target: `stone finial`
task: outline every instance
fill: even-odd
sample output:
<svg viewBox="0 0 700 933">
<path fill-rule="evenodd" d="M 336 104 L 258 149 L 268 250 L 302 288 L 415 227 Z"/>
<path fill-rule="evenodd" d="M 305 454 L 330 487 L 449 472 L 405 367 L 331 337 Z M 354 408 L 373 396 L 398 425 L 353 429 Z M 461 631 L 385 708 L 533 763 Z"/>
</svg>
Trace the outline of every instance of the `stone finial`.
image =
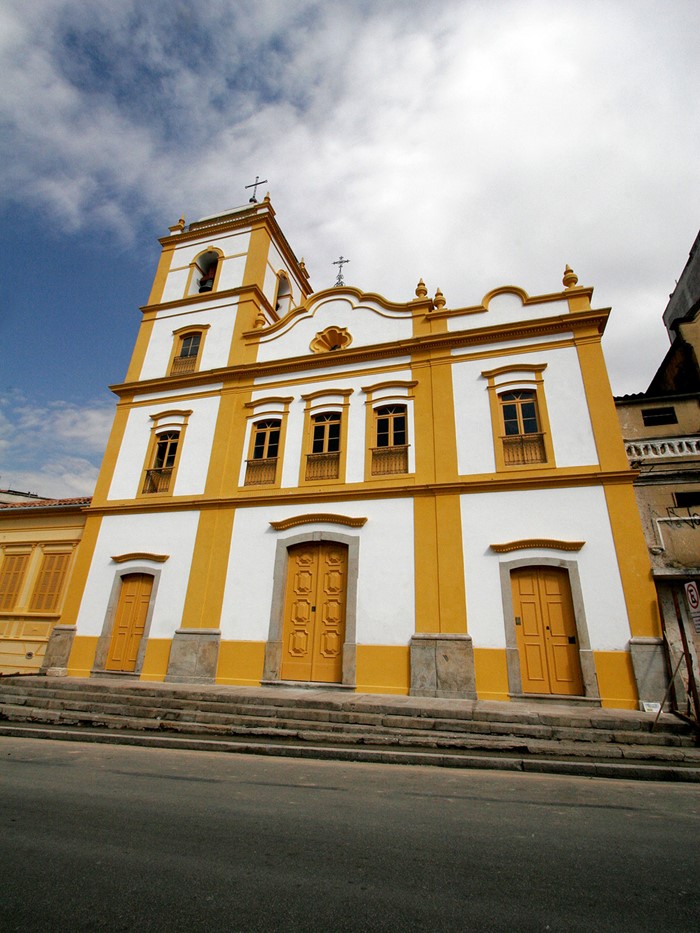
<svg viewBox="0 0 700 933">
<path fill-rule="evenodd" d="M 263 310 L 259 310 L 255 320 L 254 325 L 253 324 L 254 329 L 259 329 L 264 327 L 267 323 L 266 317 L 262 311 Z"/>
<path fill-rule="evenodd" d="M 263 201 L 268 203 L 271 201 L 270 192 L 268 191 L 265 196 Z"/>
<path fill-rule="evenodd" d="M 302 257 L 299 263 L 299 266 L 303 273 L 308 274 L 305 262 L 304 257 Z"/>
<path fill-rule="evenodd" d="M 440 288 L 438 287 L 435 294 L 434 301 L 435 308 L 439 311 L 443 309 L 446 305 L 446 301 L 444 296 Z"/>
<path fill-rule="evenodd" d="M 177 224 L 173 226 L 169 227 L 169 231 L 173 234 L 178 234 L 183 232 L 185 225 L 185 219 L 183 214 L 180 218 Z"/>
<path fill-rule="evenodd" d="M 428 293 L 424 282 L 422 278 L 420 278 L 415 290 L 415 295 L 420 299 L 426 298 Z"/>
<path fill-rule="evenodd" d="M 565 270 L 562 281 L 563 285 L 567 288 L 571 288 L 575 287 L 578 282 L 578 277 L 567 263 Z"/>
</svg>

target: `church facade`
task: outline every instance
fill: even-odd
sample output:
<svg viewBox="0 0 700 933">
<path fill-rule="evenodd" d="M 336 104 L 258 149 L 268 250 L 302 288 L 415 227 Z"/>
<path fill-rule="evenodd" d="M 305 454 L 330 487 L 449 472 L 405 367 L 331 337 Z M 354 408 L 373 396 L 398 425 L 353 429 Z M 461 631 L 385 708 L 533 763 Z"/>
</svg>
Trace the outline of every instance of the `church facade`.
<svg viewBox="0 0 700 933">
<path fill-rule="evenodd" d="M 44 665 L 50 673 L 179 682 L 330 684 L 365 692 L 505 700 L 542 697 L 633 709 L 644 699 L 643 661 L 660 636 L 657 604 L 646 548 L 601 347 L 608 311 L 591 308 L 592 289 L 581 286 L 568 266 L 558 290 L 534 297 L 517 287 L 496 288 L 476 304 L 449 308 L 440 290 L 431 298 L 421 280 L 412 299 L 399 303 L 343 285 L 315 292 L 279 226 L 269 198 L 186 226 L 183 219 L 161 241 L 161 257 L 126 379 L 113 388 L 118 400 L 114 424 L 86 523 L 61 621 Z"/>
</svg>

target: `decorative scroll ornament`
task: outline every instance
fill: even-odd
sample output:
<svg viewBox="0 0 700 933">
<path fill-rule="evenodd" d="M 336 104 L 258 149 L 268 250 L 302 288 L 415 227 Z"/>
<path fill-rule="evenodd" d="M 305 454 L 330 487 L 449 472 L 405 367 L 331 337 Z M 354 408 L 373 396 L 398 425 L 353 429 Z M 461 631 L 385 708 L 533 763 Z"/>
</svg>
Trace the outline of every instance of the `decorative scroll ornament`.
<svg viewBox="0 0 700 933">
<path fill-rule="evenodd" d="M 567 541 L 551 539 L 538 538 L 536 539 L 522 539 L 509 542 L 490 545 L 491 550 L 500 553 L 507 553 L 515 550 L 536 548 L 541 549 L 545 549 L 569 551 L 580 551 L 586 542 L 580 541 Z"/>
<path fill-rule="evenodd" d="M 347 516 L 331 513 L 309 513 L 300 515 L 277 521 L 270 521 L 271 527 L 278 531 L 283 530 L 303 524 L 319 523 L 319 522 L 345 525 L 351 527 L 361 527 L 365 525 L 367 521 L 366 517 Z"/>
<path fill-rule="evenodd" d="M 312 352 L 316 353 L 339 350 L 347 348 L 352 342 L 352 337 L 348 332 L 346 328 L 340 328 L 335 326 L 331 326 L 316 334 L 309 346 Z"/>
</svg>

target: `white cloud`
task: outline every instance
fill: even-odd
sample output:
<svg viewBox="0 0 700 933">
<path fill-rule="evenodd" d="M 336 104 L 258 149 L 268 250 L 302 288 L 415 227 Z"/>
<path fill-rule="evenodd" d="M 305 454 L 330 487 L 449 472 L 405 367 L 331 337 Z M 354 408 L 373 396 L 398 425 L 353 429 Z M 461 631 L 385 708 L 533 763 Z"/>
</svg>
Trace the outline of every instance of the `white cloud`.
<svg viewBox="0 0 700 933">
<path fill-rule="evenodd" d="M 189 220 L 244 201 L 243 186 L 259 174 L 267 178 L 281 225 L 298 255 L 304 255 L 317 289 L 334 281 L 332 261 L 341 253 L 351 259 L 345 280 L 399 300 L 411 297 L 418 277 L 443 290 L 451 306 L 477 303 L 492 286 L 518 284 L 534 294 L 558 289 L 565 262 L 574 266 L 582 284 L 596 286 L 596 304 L 615 308 L 605 343 L 615 392 L 643 390 L 667 348 L 660 315 L 698 229 L 698 115 L 694 92 L 700 81 L 697 42 L 700 12 L 695 2 L 658 3 L 653 0 L 454 2 L 212 0 L 196 7 L 175 0 L 110 4 L 89 0 L 27 0 L 0 10 L 0 51 L 4 73 L 0 114 L 8 127 L 2 180 L 9 199 L 18 197 L 73 229 L 116 230 L 124 237 L 140 235 L 139 219 L 167 227 L 184 211 Z M 68 409 L 44 412 L 67 438 L 81 427 Z M 72 442 L 81 449 L 100 433 L 88 430 Z"/>
<path fill-rule="evenodd" d="M 57 498 L 92 494 L 114 414 L 114 405 L 101 402 L 87 403 L 82 406 L 59 401 L 44 403 L 17 392 L 13 392 L 0 399 L 0 487 Z"/>
</svg>

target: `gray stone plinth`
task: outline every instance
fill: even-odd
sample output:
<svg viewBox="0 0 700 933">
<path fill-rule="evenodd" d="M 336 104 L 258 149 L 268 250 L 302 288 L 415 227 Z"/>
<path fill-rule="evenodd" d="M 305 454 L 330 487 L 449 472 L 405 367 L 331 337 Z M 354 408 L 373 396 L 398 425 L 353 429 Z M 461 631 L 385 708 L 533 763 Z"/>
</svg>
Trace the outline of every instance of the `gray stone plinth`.
<svg viewBox="0 0 700 933">
<path fill-rule="evenodd" d="M 410 642 L 411 685 L 410 694 L 416 696 L 476 698 L 473 650 L 471 636 L 464 634 L 430 634 L 415 634 Z"/>
<path fill-rule="evenodd" d="M 221 633 L 219 629 L 177 629 L 174 634 L 165 681 L 173 683 L 193 683 L 198 684 L 211 683 L 215 681 Z"/>
<path fill-rule="evenodd" d="M 76 626 L 56 624 L 52 630 L 40 671 L 50 676 L 66 676 L 68 661 L 76 632 Z"/>
<path fill-rule="evenodd" d="M 662 638 L 646 637 L 633 637 L 629 643 L 630 653 L 637 687 L 640 705 L 645 702 L 663 703 L 669 680 L 664 646 Z"/>
</svg>

